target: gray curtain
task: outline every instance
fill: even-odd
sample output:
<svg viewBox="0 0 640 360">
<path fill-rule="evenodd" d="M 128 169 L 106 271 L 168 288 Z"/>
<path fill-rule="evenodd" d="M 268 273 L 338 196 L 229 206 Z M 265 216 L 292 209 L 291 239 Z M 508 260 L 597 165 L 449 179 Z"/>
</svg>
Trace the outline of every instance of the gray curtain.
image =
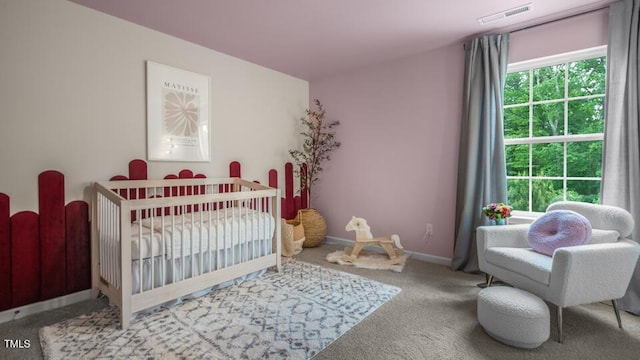
<svg viewBox="0 0 640 360">
<path fill-rule="evenodd" d="M 507 202 L 506 168 L 503 139 L 503 97 L 508 57 L 508 47 L 509 33 L 479 37 L 465 45 L 465 80 L 459 154 L 456 211 L 455 248 L 452 263 L 452 270 L 463 270 L 467 272 L 478 272 L 478 266 L 475 233 L 476 227 L 487 224 L 482 212 L 482 206 L 495 202 Z"/>
<path fill-rule="evenodd" d="M 609 32 L 605 134 L 603 154 L 603 168 L 601 198 L 603 204 L 619 206 L 631 212 L 635 220 L 635 225 L 632 237 L 635 241 L 640 241 L 640 141 L 638 70 L 639 40 L 640 0 L 625 0 L 611 5 L 609 12 Z M 626 294 L 617 304 L 620 308 L 640 315 L 640 265 L 637 266 Z"/>
</svg>

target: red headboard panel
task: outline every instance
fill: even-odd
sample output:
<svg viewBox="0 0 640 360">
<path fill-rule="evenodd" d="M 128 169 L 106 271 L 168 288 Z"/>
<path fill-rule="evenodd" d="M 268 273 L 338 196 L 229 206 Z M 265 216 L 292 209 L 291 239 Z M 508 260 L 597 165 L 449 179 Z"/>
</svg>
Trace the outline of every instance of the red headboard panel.
<svg viewBox="0 0 640 360">
<path fill-rule="evenodd" d="M 40 291 L 42 300 L 53 298 L 65 294 L 66 287 L 65 282 L 66 275 L 65 230 L 65 203 L 64 176 L 59 171 L 45 171 L 38 176 L 39 189 L 39 208 L 40 248 L 41 254 L 40 258 L 41 278 Z"/>
<path fill-rule="evenodd" d="M 12 260 L 11 253 L 10 202 L 9 197 L 5 194 L 0 193 L 0 311 L 1 311 L 11 308 L 11 287 L 11 273 Z"/>
<path fill-rule="evenodd" d="M 87 203 L 83 201 L 75 201 L 68 203 L 65 209 L 66 256 L 66 293 L 71 293 L 87 289 L 91 287 L 91 272 L 86 270 L 91 268 L 90 255 L 90 242 L 86 240 L 90 238 L 89 213 L 89 208 Z"/>
<path fill-rule="evenodd" d="M 12 257 L 12 297 L 12 307 L 17 307 L 36 302 L 41 300 L 40 287 L 41 272 L 40 265 L 40 247 L 39 217 L 37 213 L 29 211 L 24 211 L 14 214 L 11 219 Z"/>
<path fill-rule="evenodd" d="M 91 267 L 90 262 L 90 233 L 88 205 L 85 201 L 74 201 L 65 206 L 64 175 L 57 171 L 45 171 L 38 176 L 38 186 L 39 212 L 23 211 L 10 216 L 10 198 L 5 194 L 0 193 L 0 311 L 26 305 L 90 288 Z"/>
</svg>

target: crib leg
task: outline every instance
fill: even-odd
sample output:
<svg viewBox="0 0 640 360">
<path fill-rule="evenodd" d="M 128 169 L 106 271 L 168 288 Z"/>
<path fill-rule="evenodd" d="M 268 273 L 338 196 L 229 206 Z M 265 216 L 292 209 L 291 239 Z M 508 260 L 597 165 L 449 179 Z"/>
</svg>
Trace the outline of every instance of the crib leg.
<svg viewBox="0 0 640 360">
<path fill-rule="evenodd" d="M 130 305 L 128 304 L 123 304 L 122 306 L 121 313 L 121 317 L 120 319 L 121 323 L 121 327 L 123 330 L 127 329 L 131 321 L 132 314 Z"/>
<path fill-rule="evenodd" d="M 123 311 L 121 315 L 121 328 L 122 330 L 126 330 L 128 327 L 131 319 L 130 316 L 126 316 Z"/>
</svg>

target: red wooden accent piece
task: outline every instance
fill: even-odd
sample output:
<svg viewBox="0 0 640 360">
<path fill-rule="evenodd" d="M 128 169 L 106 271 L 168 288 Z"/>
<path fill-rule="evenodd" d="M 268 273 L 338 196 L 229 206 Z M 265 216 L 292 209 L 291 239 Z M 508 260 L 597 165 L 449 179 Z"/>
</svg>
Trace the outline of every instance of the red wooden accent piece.
<svg viewBox="0 0 640 360">
<path fill-rule="evenodd" d="M 135 159 L 129 162 L 129 178 L 132 180 L 147 180 L 147 163 L 143 160 Z"/>
<path fill-rule="evenodd" d="M 110 178 L 110 181 L 116 181 L 127 180 L 129 179 L 125 176 L 121 175 L 117 175 Z M 125 189 L 120 189 L 119 191 L 119 195 L 126 199 L 128 199 L 128 191 Z"/>
<path fill-rule="evenodd" d="M 229 171 L 230 177 L 235 177 L 240 178 L 241 176 L 241 166 L 239 162 L 238 161 L 234 161 L 229 164 Z"/>
<path fill-rule="evenodd" d="M 177 186 L 173 186 L 171 187 L 165 187 L 164 190 L 164 196 L 167 197 L 173 197 L 178 195 L 178 190 Z M 173 179 L 177 179 L 179 178 L 175 175 L 171 174 L 164 177 L 164 179 L 168 179 L 166 180 Z"/>
<path fill-rule="evenodd" d="M 193 178 L 193 172 L 188 169 L 184 169 L 180 171 L 178 175 L 180 179 L 189 179 Z M 188 195 L 192 195 L 193 193 L 193 186 L 181 186 L 180 189 L 180 196 Z M 192 207 L 191 205 L 187 205 L 186 210 L 187 214 L 192 212 Z"/>
<path fill-rule="evenodd" d="M 307 177 L 307 166 L 306 164 L 302 164 L 300 171 L 301 171 L 301 185 L 300 189 L 301 195 L 301 208 L 308 208 L 308 194 L 309 196 L 307 185 L 302 183 L 302 179 Z"/>
<path fill-rule="evenodd" d="M 218 187 L 218 193 L 223 193 L 228 192 L 228 186 L 221 184 L 219 184 Z M 221 209 L 225 208 L 224 207 L 224 202 L 216 202 L 218 203 L 214 204 L 214 210 Z"/>
<path fill-rule="evenodd" d="M 205 185 L 201 185 L 200 187 L 199 185 L 199 192 L 197 189 L 196 194 L 205 194 L 206 192 L 206 187 Z M 203 179 L 206 178 L 206 175 L 202 174 L 198 174 L 194 175 L 194 179 L 195 178 Z"/>
<path fill-rule="evenodd" d="M 11 280 L 11 268 L 12 264 L 11 259 L 11 229 L 10 225 L 11 221 L 10 216 L 10 199 L 6 194 L 0 193 L 0 311 L 1 311 L 11 308 L 12 301 Z"/>
<path fill-rule="evenodd" d="M 65 222 L 66 230 L 66 293 L 68 294 L 91 288 L 91 270 L 90 247 L 90 228 L 88 218 L 88 204 L 83 201 L 73 201 L 66 205 L 65 212 L 66 218 Z"/>
<path fill-rule="evenodd" d="M 193 174 L 192 170 L 184 169 L 179 172 L 178 177 L 181 179 L 189 179 L 193 178 Z M 191 189 L 187 190 L 185 186 L 181 186 L 180 189 L 180 196 L 184 196 L 186 194 L 191 195 Z"/>
<path fill-rule="evenodd" d="M 278 174 L 277 170 L 273 169 L 272 168 L 269 172 L 269 180 L 268 185 L 273 188 L 278 188 Z"/>
<path fill-rule="evenodd" d="M 64 295 L 66 290 L 65 241 L 65 201 L 64 178 L 62 173 L 55 171 L 45 171 L 38 176 L 39 189 L 39 209 L 40 219 L 39 223 L 40 235 L 40 268 L 41 272 L 40 281 L 40 301 Z"/>
<path fill-rule="evenodd" d="M 180 179 L 190 179 L 194 177 L 193 175 L 193 171 L 188 169 L 184 169 L 180 171 L 178 175 Z"/>
<path fill-rule="evenodd" d="M 297 214 L 298 210 L 302 209 L 301 208 L 301 196 L 294 196 L 294 214 Z"/>
<path fill-rule="evenodd" d="M 178 188 L 177 186 L 174 186 L 170 187 L 165 187 L 164 190 L 164 197 L 174 197 L 178 195 Z M 178 176 L 173 174 L 169 174 L 164 177 L 164 179 L 178 179 Z M 166 206 L 165 211 L 165 215 L 170 215 L 170 208 Z M 174 210 L 174 214 L 178 214 L 179 209 L 179 206 L 176 206 Z"/>
<path fill-rule="evenodd" d="M 293 164 L 288 161 L 285 165 L 285 199 L 286 207 L 282 209 L 282 213 L 286 219 L 292 219 L 295 217 L 294 206 L 294 199 L 293 192 L 294 194 L 293 173 Z"/>
<path fill-rule="evenodd" d="M 40 249 L 39 240 L 40 236 L 38 222 L 39 224 L 39 216 L 35 212 L 29 211 L 25 211 L 14 214 L 11 219 L 12 259 L 16 259 L 12 263 L 12 307 L 17 307 L 36 302 L 41 300 L 40 291 Z"/>
<path fill-rule="evenodd" d="M 147 164 L 144 160 L 138 159 L 134 159 L 129 162 L 129 180 L 147 180 Z M 146 199 L 146 189 L 130 189 L 130 199 Z M 136 221 L 135 212 L 136 211 L 132 211 L 132 221 Z M 146 217 L 146 211 L 141 212 L 142 217 Z"/>
<path fill-rule="evenodd" d="M 206 186 L 204 185 L 199 185 L 201 186 L 194 187 L 194 194 L 198 195 L 199 194 L 205 194 L 206 192 Z M 193 176 L 195 177 L 193 178 L 203 179 L 207 177 L 203 174 L 197 174 Z M 205 211 L 209 210 L 209 206 L 208 205 L 204 205 L 206 206 L 203 206 L 203 211 Z M 199 211 L 197 205 L 195 211 Z"/>
<path fill-rule="evenodd" d="M 278 188 L 278 175 L 277 170 L 273 169 L 271 169 L 268 174 L 269 179 L 268 181 L 268 185 L 273 188 Z M 266 199 L 264 202 L 263 200 L 262 207 L 263 207 L 262 211 L 266 210 L 268 201 L 267 203 Z M 283 200 L 281 204 L 285 204 Z M 280 215 L 284 218 L 282 214 Z"/>
</svg>

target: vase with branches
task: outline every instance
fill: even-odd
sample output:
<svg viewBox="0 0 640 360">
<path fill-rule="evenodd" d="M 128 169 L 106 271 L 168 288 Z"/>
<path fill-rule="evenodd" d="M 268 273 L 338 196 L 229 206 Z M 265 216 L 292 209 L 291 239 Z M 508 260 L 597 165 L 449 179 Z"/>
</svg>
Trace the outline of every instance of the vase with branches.
<svg viewBox="0 0 640 360">
<path fill-rule="evenodd" d="M 288 151 L 297 166 L 296 173 L 300 176 L 301 186 L 301 192 L 307 192 L 308 198 L 308 207 L 311 207 L 311 199 L 312 189 L 314 185 L 318 180 L 320 174 L 323 170 L 323 163 L 330 160 L 330 153 L 334 150 L 340 147 L 340 142 L 336 141 L 334 128 L 340 124 L 339 121 L 327 121 L 325 118 L 326 112 L 319 100 L 315 98 L 316 111 L 306 109 L 306 116 L 300 119 L 304 129 L 300 134 L 303 138 L 302 150 L 296 149 Z M 302 167 L 307 169 L 301 172 Z"/>
</svg>

